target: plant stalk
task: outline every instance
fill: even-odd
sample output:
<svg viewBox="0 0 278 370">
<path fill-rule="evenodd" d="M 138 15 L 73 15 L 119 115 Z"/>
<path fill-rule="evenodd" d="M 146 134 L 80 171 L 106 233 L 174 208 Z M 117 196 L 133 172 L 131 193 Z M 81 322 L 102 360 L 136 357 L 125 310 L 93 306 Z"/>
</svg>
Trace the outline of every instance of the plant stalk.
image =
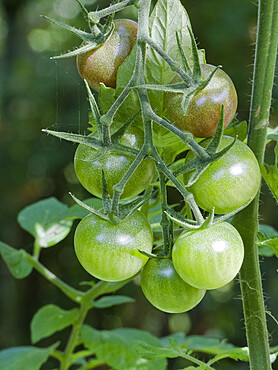
<svg viewBox="0 0 278 370">
<path fill-rule="evenodd" d="M 245 247 L 245 255 L 242 268 L 240 274 L 240 282 L 242 297 L 246 331 L 247 342 L 249 349 L 251 370 L 267 370 L 271 369 L 269 346 L 261 277 L 256 239 L 258 228 L 259 193 L 252 203 L 242 211 L 234 217 L 233 224 L 239 231 L 243 239 Z M 255 62 L 253 76 L 253 83 L 249 119 L 248 140 L 248 144 L 255 154 L 260 165 L 263 165 L 266 142 L 267 129 L 269 121 L 269 114 L 271 103 L 272 89 L 274 78 L 278 36 L 278 0 L 259 0 L 258 18 L 257 37 L 255 55 Z"/>
<path fill-rule="evenodd" d="M 61 363 L 61 370 L 68 370 L 71 365 L 73 360 L 72 358 L 72 354 L 79 338 L 80 330 L 82 326 L 88 312 L 91 307 L 89 303 L 87 302 L 81 304 L 79 312 L 79 315 L 76 321 L 73 325 L 72 331 L 65 351 L 63 360 Z"/>
</svg>

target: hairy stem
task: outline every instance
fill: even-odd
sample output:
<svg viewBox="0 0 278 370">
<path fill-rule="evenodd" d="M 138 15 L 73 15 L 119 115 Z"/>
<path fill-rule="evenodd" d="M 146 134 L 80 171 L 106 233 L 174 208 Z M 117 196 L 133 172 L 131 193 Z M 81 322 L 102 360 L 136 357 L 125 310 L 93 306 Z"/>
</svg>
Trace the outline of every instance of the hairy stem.
<svg viewBox="0 0 278 370">
<path fill-rule="evenodd" d="M 140 100 L 145 134 L 146 136 L 145 141 L 149 148 L 150 154 L 155 161 L 158 171 L 171 181 L 172 181 L 183 196 L 185 201 L 190 205 L 198 223 L 200 224 L 203 222 L 203 218 L 199 208 L 195 202 L 193 195 L 187 191 L 167 167 L 159 155 L 152 141 L 151 132 L 151 120 L 157 120 L 153 118 L 160 118 L 152 112 L 146 89 L 140 88 L 138 92 Z M 138 13 L 138 20 L 140 26 L 138 32 L 138 45 L 136 59 L 139 75 L 137 80 L 140 84 L 144 83 L 144 69 L 146 50 L 146 39 L 148 39 L 148 19 L 149 15 L 150 1 L 147 2 L 142 0 L 139 2 Z M 183 135 L 184 142 L 190 141 L 192 134 L 182 133 L 178 128 L 178 135 Z M 168 126 L 168 129 L 175 127 L 162 119 Z"/>
<path fill-rule="evenodd" d="M 33 253 L 33 257 L 37 260 L 38 260 L 40 255 L 41 249 L 41 247 L 37 241 L 38 240 L 35 240 L 34 245 Z"/>
<path fill-rule="evenodd" d="M 116 212 L 117 215 L 118 213 L 119 203 L 120 197 L 124 190 L 126 184 L 134 172 L 140 164 L 144 158 L 145 156 L 145 147 L 143 146 L 137 156 L 120 181 L 120 182 L 113 186 L 113 192 L 112 207 L 112 211 Z"/>
<path fill-rule="evenodd" d="M 135 0 L 124 0 L 119 3 L 114 4 L 107 8 L 97 11 L 91 12 L 89 13 L 89 17 L 92 22 L 97 22 L 102 18 L 112 14 L 118 12 L 122 10 L 126 7 L 135 3 L 137 1 Z"/>
<path fill-rule="evenodd" d="M 162 171 L 159 174 L 161 193 L 161 202 L 162 212 L 160 224 L 163 232 L 163 236 L 164 250 L 165 254 L 168 254 L 170 249 L 170 221 L 165 212 L 167 209 L 167 191 L 165 177 Z"/>
<path fill-rule="evenodd" d="M 80 302 L 79 314 L 76 320 L 73 325 L 71 334 L 68 341 L 64 354 L 60 356 L 61 370 L 68 370 L 73 363 L 78 357 L 74 352 L 75 348 L 78 343 L 81 328 L 88 313 L 91 308 L 93 308 L 93 301 L 101 295 L 106 293 L 107 286 L 112 283 L 101 281 L 100 282 L 84 293 L 81 301 Z M 118 289 L 117 283 L 115 283 L 113 290 L 112 285 L 110 291 L 112 292 Z M 122 283 L 122 286 L 129 282 L 131 279 L 127 280 L 127 281 Z M 98 362 L 98 365 L 102 364 L 102 362 Z M 92 366 L 87 368 L 93 368 Z M 89 353 L 86 354 L 89 355 Z"/>
<path fill-rule="evenodd" d="M 132 77 L 131 80 L 129 82 L 125 87 L 119 96 L 115 101 L 108 111 L 104 116 L 102 116 L 100 120 L 102 124 L 111 125 L 113 121 L 113 119 L 117 111 L 120 107 L 129 94 L 131 90 L 130 89 L 134 84 Z"/>
<path fill-rule="evenodd" d="M 77 342 L 79 338 L 80 330 L 88 312 L 91 307 L 87 302 L 81 304 L 78 317 L 76 321 L 75 321 L 73 325 L 71 334 L 65 350 L 64 357 L 61 363 L 61 370 L 68 370 L 71 365 L 73 360 L 72 358 L 72 354 L 76 346 Z"/>
<path fill-rule="evenodd" d="M 245 256 L 240 275 L 240 283 L 241 287 L 247 339 L 250 355 L 250 366 L 252 370 L 267 370 L 271 369 L 267 328 L 258 253 L 256 242 L 256 237 L 258 229 L 259 194 L 252 203 L 234 218 L 233 223 L 239 231 L 243 239 L 245 247 Z M 251 103 L 249 121 L 248 144 L 254 152 L 260 165 L 263 165 L 266 141 L 267 127 L 268 126 L 275 67 L 277 49 L 278 29 L 278 0 L 260 0 L 259 3 L 257 37 Z"/>
<path fill-rule="evenodd" d="M 147 44 L 148 43 L 159 55 L 163 57 L 163 59 L 167 62 L 171 69 L 177 73 L 185 82 L 188 87 L 192 86 L 195 82 L 189 75 L 184 72 L 180 65 L 167 55 L 162 48 L 155 43 L 151 38 L 147 37 L 143 38 Z"/>
</svg>

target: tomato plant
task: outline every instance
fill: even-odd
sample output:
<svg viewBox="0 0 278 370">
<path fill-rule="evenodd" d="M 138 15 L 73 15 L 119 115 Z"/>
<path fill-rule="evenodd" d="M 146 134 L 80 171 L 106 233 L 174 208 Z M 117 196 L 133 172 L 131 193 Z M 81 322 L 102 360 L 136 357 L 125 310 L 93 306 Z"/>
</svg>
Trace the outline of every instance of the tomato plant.
<svg viewBox="0 0 278 370">
<path fill-rule="evenodd" d="M 75 233 L 74 239 L 75 251 L 81 265 L 92 275 L 105 281 L 119 281 L 127 279 L 135 275 L 147 261 L 148 257 L 139 252 L 139 249 L 145 252 L 151 252 L 152 248 L 152 233 L 147 220 L 143 214 L 137 211 L 132 215 L 119 224 L 113 224 L 95 215 L 90 215 L 86 217 L 79 223 Z"/>
<path fill-rule="evenodd" d="M 258 234 L 260 167 L 272 193 L 277 198 L 278 152 L 276 148 L 274 166 L 263 166 L 266 141 L 277 140 L 277 131 L 268 128 L 269 115 L 278 39 L 277 0 L 259 1 L 259 17 L 250 113 L 247 131 L 245 123 L 233 119 L 237 106 L 237 96 L 233 83 L 223 71 L 204 62 L 209 54 L 198 48 L 188 15 L 179 0 L 117 0 L 107 7 L 90 12 L 77 0 L 88 26 L 88 32 L 47 17 L 49 21 L 73 33 L 82 40 L 81 47 L 54 58 L 77 57 L 77 64 L 88 94 L 90 109 L 89 125 L 93 123 L 92 134 L 42 130 L 56 137 L 79 144 L 74 159 L 75 171 L 80 182 L 93 196 L 83 201 L 71 193 L 73 205 L 66 205 L 53 198 L 45 199 L 25 208 L 18 216 L 19 225 L 34 237 L 33 250 L 17 249 L 0 241 L 0 253 L 12 274 L 18 279 L 26 278 L 34 269 L 74 302 L 74 308 L 67 310 L 50 303 L 37 311 L 31 322 L 31 345 L 0 350 L 0 368 L 11 370 L 19 368 L 37 370 L 41 368 L 86 369 L 102 366 L 120 370 L 141 368 L 166 370 L 166 358 L 181 357 L 192 364 L 185 368 L 215 369 L 214 364 L 225 357 L 250 363 L 251 370 L 269 370 L 278 355 L 277 347 L 269 348 L 257 243 L 266 248 L 266 255 L 277 255 L 277 232 L 267 225 Z M 145 331 L 125 328 L 98 330 L 84 324 L 87 312 L 133 302 L 134 298 L 112 294 L 132 280 L 136 283 L 131 294 L 136 294 L 140 271 L 142 289 L 147 299 L 159 310 L 170 313 L 186 312 L 198 304 L 207 290 L 220 288 L 232 281 L 239 271 L 247 340 L 243 348 L 207 336 L 210 329 L 204 313 L 222 308 L 220 296 L 226 292 L 232 293 L 232 284 L 221 291 L 207 294 L 208 309 L 201 304 L 192 323 L 193 337 L 175 333 L 169 337 L 164 325 L 166 338 L 157 338 Z M 41 249 L 52 248 L 69 235 L 75 219 L 81 220 L 74 233 L 74 247 L 77 259 L 70 260 L 73 250 L 66 246 L 56 261 L 65 265 L 67 278 L 76 280 L 85 270 L 95 279 L 81 283 L 82 289 L 75 288 L 58 277 L 41 262 Z M 134 306 L 131 312 L 141 326 L 160 331 L 160 322 Z M 36 343 L 67 327 L 71 327 L 71 335 L 46 347 L 35 347 Z M 50 39 L 42 29 L 27 37 L 37 51 L 47 47 Z M 114 20 L 115 13 L 128 11 L 128 6 L 133 6 L 134 15 L 138 13 L 138 23 L 127 20 Z M 228 132 L 245 140 L 247 144 L 223 135 L 223 129 L 232 121 Z M 196 351 L 206 354 L 204 362 L 191 354 Z M 181 320 L 195 316 L 190 314 L 171 316 Z M 241 323 L 238 313 L 233 313 L 234 321 Z M 72 180 L 69 166 L 64 173 Z M 196 137 L 214 137 L 199 142 Z M 173 199 L 176 191 L 180 193 L 180 200 Z M 201 331 L 206 333 L 204 337 L 194 334 Z M 138 321 L 143 317 L 148 317 L 144 324 Z M 230 333 L 219 327 L 216 332 Z M 56 362 L 44 364 L 51 357 Z M 124 323 L 113 319 L 113 325 Z M 35 160 L 29 167 L 33 172 Z M 72 184 L 78 192 L 82 188 Z M 21 135 L 10 135 L 14 139 Z M 224 221 L 233 217 L 230 223 Z"/>
<path fill-rule="evenodd" d="M 201 301 L 205 294 L 205 290 L 196 288 L 188 284 L 183 280 L 180 277 L 177 273 L 171 260 L 166 258 L 151 258 L 142 269 L 141 278 L 141 287 L 145 296 L 152 305 L 162 311 L 170 313 L 179 313 L 187 311 L 193 308 Z"/>
<path fill-rule="evenodd" d="M 167 93 L 167 107 L 170 120 L 178 127 L 182 130 L 190 132 L 197 137 L 205 138 L 214 135 L 220 117 L 221 107 L 223 104 L 224 108 L 224 127 L 228 126 L 234 117 L 237 107 L 237 95 L 235 87 L 229 76 L 222 70 L 218 68 L 211 80 L 205 88 L 195 93 L 189 104 L 188 108 L 185 114 L 182 109 L 182 103 L 183 95 L 180 93 Z M 202 76 L 206 80 L 216 67 L 208 64 L 203 64 L 201 66 Z M 173 79 L 172 83 L 176 83 L 181 81 L 181 78 L 177 76 Z"/>
<path fill-rule="evenodd" d="M 117 19 L 113 22 L 115 27 L 111 36 L 99 47 L 77 56 L 77 64 L 78 70 L 82 78 L 87 80 L 88 83 L 93 89 L 98 91 L 100 87 L 100 83 L 102 83 L 109 87 L 116 88 L 116 78 L 118 69 L 120 66 L 130 53 L 137 39 L 137 32 L 138 26 L 136 22 L 128 19 Z"/>
<path fill-rule="evenodd" d="M 210 212 L 214 209 L 215 213 L 222 214 L 231 212 L 242 206 L 251 199 L 255 198 L 260 186 L 260 169 L 256 158 L 250 148 L 241 141 L 237 140 L 232 147 L 227 153 L 215 162 L 211 163 L 208 168 L 204 171 L 198 179 L 189 189 L 193 194 L 198 205 L 203 209 Z M 232 137 L 223 137 L 219 149 L 223 149 L 234 141 Z M 206 139 L 199 144 L 203 147 L 207 147 L 211 139 Z M 186 162 L 189 162 L 194 156 L 192 152 L 186 156 Z M 190 177 L 191 173 L 186 173 L 184 177 L 185 184 Z"/>
<path fill-rule="evenodd" d="M 116 154 L 105 151 L 105 148 L 97 150 L 81 143 L 76 150 L 74 161 L 74 165 L 76 174 L 80 182 L 89 192 L 98 197 L 102 197 L 102 171 L 104 171 L 105 178 L 107 182 L 108 192 L 112 197 L 113 191 L 113 186 L 119 182 L 134 160 L 134 157 L 123 154 Z M 154 162 L 150 159 L 144 159 L 134 172 L 126 185 L 122 194 L 121 199 L 127 199 L 137 195 L 147 188 L 156 177 L 156 170 Z M 144 133 L 140 128 L 133 126 L 126 131 L 119 143 L 138 150 L 143 145 L 144 137 Z"/>
<path fill-rule="evenodd" d="M 231 281 L 238 273 L 242 264 L 244 255 L 244 249 L 242 240 L 238 232 L 234 227 L 227 223 L 220 223 L 204 229 L 196 231 L 185 232 L 180 235 L 175 242 L 172 255 L 174 265 L 181 278 L 189 284 L 200 289 L 214 289 L 222 287 Z"/>
</svg>

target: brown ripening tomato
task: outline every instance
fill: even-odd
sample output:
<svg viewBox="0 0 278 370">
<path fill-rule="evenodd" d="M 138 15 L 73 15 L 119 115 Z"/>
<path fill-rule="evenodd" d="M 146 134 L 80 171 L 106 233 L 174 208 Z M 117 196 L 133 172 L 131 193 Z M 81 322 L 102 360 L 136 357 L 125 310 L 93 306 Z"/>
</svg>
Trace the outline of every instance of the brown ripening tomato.
<svg viewBox="0 0 278 370">
<path fill-rule="evenodd" d="M 179 128 L 186 132 L 191 132 L 194 136 L 203 138 L 213 136 L 215 133 L 220 116 L 222 104 L 224 107 L 224 127 L 228 126 L 232 120 L 236 112 L 237 106 L 237 95 L 235 87 L 229 76 L 223 71 L 218 69 L 209 83 L 204 89 L 196 92 L 189 104 L 186 114 L 185 115 L 181 107 L 183 95 L 182 93 L 167 93 L 167 107 L 170 120 Z M 214 66 L 207 64 L 203 64 L 201 67 L 203 80 L 207 79 L 215 68 Z M 172 83 L 177 83 L 181 81 L 181 77 L 177 76 L 172 81 Z"/>
<path fill-rule="evenodd" d="M 116 19 L 114 22 L 115 27 L 111 35 L 102 45 L 97 48 L 77 56 L 77 64 L 78 70 L 82 78 L 87 80 L 89 86 L 98 91 L 100 88 L 100 83 L 102 83 L 109 87 L 116 88 L 116 80 L 118 69 L 130 53 L 136 41 L 137 37 L 138 24 L 132 20 L 124 19 Z"/>
</svg>

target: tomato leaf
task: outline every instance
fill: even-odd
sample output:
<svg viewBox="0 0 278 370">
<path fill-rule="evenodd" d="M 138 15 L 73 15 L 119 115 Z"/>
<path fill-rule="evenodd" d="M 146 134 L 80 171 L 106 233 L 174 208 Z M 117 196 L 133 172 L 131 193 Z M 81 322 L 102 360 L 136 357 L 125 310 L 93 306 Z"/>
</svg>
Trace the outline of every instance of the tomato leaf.
<svg viewBox="0 0 278 370">
<path fill-rule="evenodd" d="M 13 248 L 2 242 L 0 242 L 0 252 L 4 260 L 13 276 L 18 279 L 21 279 L 26 277 L 31 273 L 32 269 L 32 265 L 27 261 L 25 251 L 21 249 L 22 250 L 18 250 Z"/>
<path fill-rule="evenodd" d="M 200 352 L 215 355 L 221 354 L 221 355 L 225 354 L 229 357 L 235 360 L 249 361 L 248 349 L 245 347 L 242 348 L 234 346 L 234 345 L 225 341 L 220 340 L 216 338 L 212 338 L 200 336 L 186 336 L 182 333 L 177 333 L 177 334 L 162 338 L 161 341 L 162 344 L 167 345 L 171 340 L 170 338 L 176 339 L 177 342 L 180 348 L 185 349 L 189 351 Z"/>
<path fill-rule="evenodd" d="M 275 243 L 276 245 L 275 239 L 277 239 L 278 237 L 278 231 L 270 225 L 260 224 L 259 227 L 259 231 L 257 237 L 257 242 L 258 246 L 259 254 L 266 257 L 270 257 L 278 253 L 278 248 L 276 247 L 275 249 Z"/>
<path fill-rule="evenodd" d="M 31 339 L 33 344 L 44 338 L 48 337 L 56 332 L 61 330 L 72 324 L 77 318 L 79 311 L 77 308 L 70 310 L 64 310 L 57 306 L 52 304 L 49 304 L 39 309 L 34 316 L 31 322 Z"/>
<path fill-rule="evenodd" d="M 235 124 L 231 124 L 226 128 L 224 130 L 223 135 L 233 137 L 237 137 L 238 140 L 243 141 L 244 141 L 247 135 L 247 123 L 246 121 L 242 121 L 240 122 Z"/>
<path fill-rule="evenodd" d="M 184 8 L 179 0 L 159 0 L 156 4 L 151 15 L 149 24 L 150 30 L 150 37 L 175 61 L 182 65 L 182 57 L 180 53 L 176 35 L 181 29 L 180 38 L 180 44 L 190 65 L 192 64 L 192 48 L 190 35 L 187 27 L 191 27 L 189 18 Z M 162 57 L 155 52 L 150 46 L 147 51 L 146 68 L 146 84 L 165 85 L 169 84 L 176 75 Z M 162 127 L 158 125 L 154 125 L 154 143 L 158 145 L 160 154 L 167 163 L 172 163 L 175 157 L 180 153 L 187 149 L 180 139 L 173 134 L 167 131 Z M 165 92 L 161 91 L 149 91 L 148 94 L 151 104 L 157 114 L 160 116 L 166 115 L 166 109 Z M 205 63 L 203 51 L 199 51 L 199 56 L 201 63 Z"/>
<path fill-rule="evenodd" d="M 262 175 L 267 185 L 275 199 L 278 204 L 278 165 L 277 167 L 278 159 L 278 144 L 276 144 L 275 153 L 276 151 L 276 162 L 274 165 L 270 165 L 266 164 L 263 166 L 261 168 Z"/>
<path fill-rule="evenodd" d="M 0 368 L 7 370 L 37 370 L 41 369 L 41 367 L 46 361 L 58 344 L 57 343 L 47 348 L 37 348 L 32 346 L 28 346 L 14 347 L 6 349 L 0 351 Z"/>
<path fill-rule="evenodd" d="M 55 198 L 51 197 L 28 206 L 21 211 L 18 216 L 18 221 L 21 227 L 33 235 L 40 247 L 45 248 L 55 245 L 67 236 L 71 228 L 73 221 L 71 220 L 65 220 L 65 213 L 68 207 L 64 204 L 60 202 Z"/>
<path fill-rule="evenodd" d="M 168 55 L 170 57 L 181 65 L 182 65 L 182 57 L 180 54 L 179 47 L 177 42 L 176 33 L 182 31 L 180 34 L 180 43 L 186 57 L 190 64 L 192 64 L 192 50 L 190 34 L 189 35 L 188 26 L 191 27 L 189 18 L 184 8 L 179 0 L 159 0 L 156 4 L 152 12 L 149 23 L 150 31 L 150 36 L 154 42 L 164 50 Z M 173 78 L 175 77 L 176 73 L 172 71 L 170 67 L 161 56 L 156 53 L 150 46 L 147 51 L 146 70 L 146 83 L 164 85 L 170 83 Z M 149 91 L 149 97 L 151 101 L 151 105 L 156 108 L 157 115 L 162 115 L 165 110 L 164 92 Z M 200 59 L 203 59 L 203 55 L 200 51 Z"/>
<path fill-rule="evenodd" d="M 273 140 L 278 141 L 278 126 L 274 128 L 270 127 L 267 128 L 267 141 L 269 141 Z"/>
<path fill-rule="evenodd" d="M 177 155 L 189 149 L 189 147 L 185 144 L 184 144 L 180 138 L 171 132 L 162 127 L 158 127 L 158 125 L 154 123 L 154 130 L 153 135 L 154 143 L 157 147 L 159 153 L 167 164 L 171 164 L 174 160 Z"/>
<path fill-rule="evenodd" d="M 278 356 L 278 352 L 274 352 L 276 353 L 271 353 L 270 356 L 270 362 L 273 363 L 275 362 Z"/>
<path fill-rule="evenodd" d="M 98 103 L 102 114 L 106 114 L 109 109 L 114 102 L 115 100 L 115 89 L 108 87 L 101 83 L 98 97 Z"/>
<path fill-rule="evenodd" d="M 249 360 L 248 349 L 236 347 L 229 343 L 221 341 L 215 338 L 209 338 L 198 336 L 190 336 L 186 337 L 183 333 L 177 333 L 177 334 L 167 337 L 161 339 L 161 345 L 157 346 L 151 345 L 147 343 L 142 344 L 138 344 L 137 350 L 140 355 L 145 358 L 167 358 L 185 357 L 186 352 L 200 352 L 213 355 L 219 355 L 231 358 L 235 360 L 239 360 L 248 362 Z"/>
<path fill-rule="evenodd" d="M 135 302 L 136 301 L 132 298 L 127 296 L 115 295 L 117 296 L 106 296 L 101 298 L 94 302 L 93 303 L 93 307 L 101 309 L 110 307 L 122 304 Z"/>
<path fill-rule="evenodd" d="M 143 368 L 149 370 L 166 369 L 166 361 L 163 359 L 145 360 L 140 357 L 136 351 L 137 343 L 141 343 L 159 344 L 159 340 L 150 334 L 141 330 L 124 328 L 108 331 L 99 331 L 84 324 L 81 331 L 81 339 L 87 348 L 95 353 L 98 359 L 106 363 L 113 368 L 120 370 L 127 370 Z"/>
<path fill-rule="evenodd" d="M 265 240 L 265 241 L 260 244 L 262 245 L 266 245 L 270 248 L 277 258 L 278 258 L 278 237 L 274 237 L 276 238 Z"/>
<path fill-rule="evenodd" d="M 269 225 L 264 224 L 260 224 L 259 226 L 260 240 L 262 241 L 264 240 L 273 238 L 278 236 L 278 231 L 273 227 Z"/>
</svg>

